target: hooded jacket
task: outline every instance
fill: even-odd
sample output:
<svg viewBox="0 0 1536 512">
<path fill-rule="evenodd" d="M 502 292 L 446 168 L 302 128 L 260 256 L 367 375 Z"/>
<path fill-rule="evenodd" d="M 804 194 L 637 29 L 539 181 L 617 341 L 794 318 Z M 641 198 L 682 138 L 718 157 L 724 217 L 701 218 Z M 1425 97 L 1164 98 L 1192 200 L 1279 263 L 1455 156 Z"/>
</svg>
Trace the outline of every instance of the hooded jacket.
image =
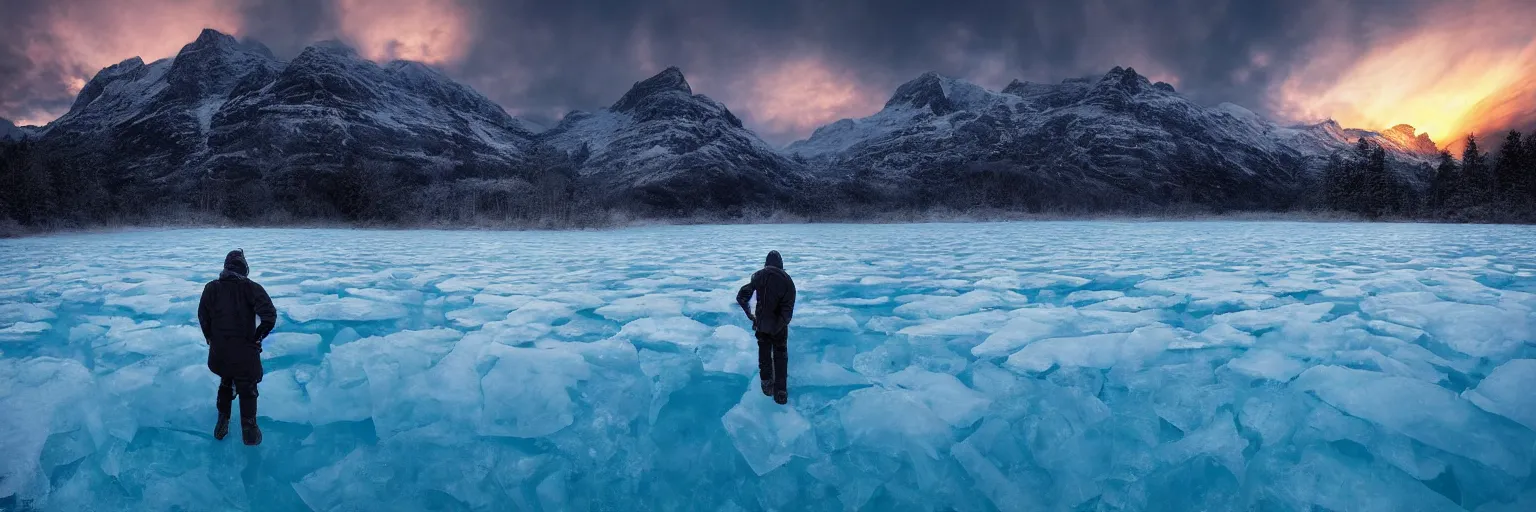
<svg viewBox="0 0 1536 512">
<path fill-rule="evenodd" d="M 209 346 L 208 367 L 214 373 L 224 378 L 260 382 L 263 371 L 260 357 L 261 341 L 275 328 L 276 312 L 273 303 L 263 287 L 247 278 L 249 268 L 242 251 L 236 250 L 226 256 L 223 270 L 217 279 L 205 285 L 198 308 L 198 320 L 206 342 Z"/>
<path fill-rule="evenodd" d="M 766 259 L 764 268 L 754 273 L 749 283 L 741 287 L 737 295 L 737 301 L 744 311 L 755 318 L 754 329 L 762 333 L 777 334 L 787 329 L 792 317 L 796 293 L 795 286 L 792 279 L 784 270 L 781 255 L 776 251 L 771 251 Z M 749 307 L 749 301 L 755 293 L 757 300 L 755 314 Z"/>
</svg>

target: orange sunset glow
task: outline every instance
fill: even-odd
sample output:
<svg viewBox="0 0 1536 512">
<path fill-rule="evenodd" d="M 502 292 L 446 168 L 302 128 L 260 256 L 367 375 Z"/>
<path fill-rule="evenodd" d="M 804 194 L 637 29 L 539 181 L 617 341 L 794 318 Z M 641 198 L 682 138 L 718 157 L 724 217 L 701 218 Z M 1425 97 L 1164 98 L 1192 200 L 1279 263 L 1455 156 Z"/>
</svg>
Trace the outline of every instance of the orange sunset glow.
<svg viewBox="0 0 1536 512">
<path fill-rule="evenodd" d="M 1359 53 L 1357 58 L 1340 65 L 1339 57 L 1352 54 L 1339 48 L 1293 74 L 1279 87 L 1279 100 L 1284 114 L 1296 119 L 1314 120 L 1330 117 L 1349 127 L 1380 129 L 1406 123 L 1427 134 L 1442 146 L 1457 146 L 1464 135 L 1506 128 L 1515 117 L 1536 107 L 1536 32 L 1530 21 L 1536 18 L 1536 7 L 1501 1 L 1483 1 L 1475 3 L 1448 5 L 1427 17 L 1431 24 Z M 1510 16 L 1510 12 L 1525 12 L 1525 16 Z M 1462 22 L 1475 17 L 1477 23 Z"/>
</svg>

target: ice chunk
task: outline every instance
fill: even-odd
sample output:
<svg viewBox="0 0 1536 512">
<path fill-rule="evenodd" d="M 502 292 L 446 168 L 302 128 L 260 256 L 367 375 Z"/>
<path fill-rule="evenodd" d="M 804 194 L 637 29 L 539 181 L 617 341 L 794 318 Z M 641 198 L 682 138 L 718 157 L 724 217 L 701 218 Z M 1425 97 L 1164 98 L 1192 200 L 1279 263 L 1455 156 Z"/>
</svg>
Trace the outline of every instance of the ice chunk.
<svg viewBox="0 0 1536 512">
<path fill-rule="evenodd" d="M 987 334 L 1003 328 L 1010 317 L 1005 311 L 987 311 L 983 312 L 936 320 L 926 320 L 918 324 L 900 329 L 897 333 L 912 336 L 961 336 Z"/>
<path fill-rule="evenodd" d="M 1259 481 L 1267 500 L 1280 510 L 1326 510 L 1370 512 L 1392 512 L 1409 510 L 1430 512 L 1437 511 L 1451 512 L 1465 510 L 1424 484 L 1388 467 L 1349 459 L 1344 456 L 1315 449 L 1305 449 L 1297 462 L 1260 460 L 1252 471 L 1274 477 Z"/>
<path fill-rule="evenodd" d="M 400 398 L 408 392 L 411 376 L 425 371 L 451 350 L 454 343 L 462 334 L 449 328 L 419 331 L 402 331 L 379 337 L 366 338 L 335 347 L 327 354 L 320 368 L 306 386 L 312 407 L 310 416 L 316 425 L 340 421 L 354 421 L 372 417 L 377 429 L 382 435 L 397 430 L 395 414 L 401 411 Z"/>
<path fill-rule="evenodd" d="M 1026 346 L 1009 357 L 1004 364 L 1010 368 L 1023 371 L 1042 372 L 1056 366 L 1083 366 L 1099 368 L 1109 368 L 1116 362 L 1120 345 L 1129 334 L 1123 333 L 1111 333 L 1078 337 L 1045 339 Z"/>
<path fill-rule="evenodd" d="M 1295 394 L 1278 392 L 1250 396 L 1241 404 L 1238 417 L 1244 429 L 1258 433 L 1262 446 L 1274 446 L 1284 441 L 1303 421 L 1307 412 L 1306 405 L 1302 404 Z"/>
<path fill-rule="evenodd" d="M 526 302 L 515 310 L 506 316 L 505 321 L 514 324 L 549 324 L 557 320 L 568 317 L 574 313 L 575 308 L 568 303 L 538 299 Z"/>
<path fill-rule="evenodd" d="M 591 373 L 587 362 L 579 355 L 571 351 L 537 348 L 511 347 L 500 345 L 490 345 L 487 352 L 495 357 L 494 364 L 481 380 L 481 388 L 484 394 L 483 414 L 477 428 L 478 435 L 532 438 L 550 435 L 570 425 L 575 417 L 575 404 L 571 398 L 571 388 L 590 377 Z"/>
<path fill-rule="evenodd" d="M 94 379 L 85 367 L 73 360 L 43 357 L 20 360 L 0 358 L 0 412 L 0 449 L 0 498 L 13 497 L 25 500 L 45 498 L 49 490 L 49 475 L 43 472 L 40 462 L 48 438 L 55 433 L 81 429 L 83 417 L 94 387 Z"/>
<path fill-rule="evenodd" d="M 1240 436 L 1236 428 L 1233 416 L 1230 412 L 1222 411 L 1209 424 L 1175 442 L 1162 446 L 1159 450 L 1159 457 L 1164 464 L 1174 465 L 1181 464 L 1196 456 L 1207 455 L 1218 461 L 1236 477 L 1245 474 L 1245 461 L 1243 452 L 1249 443 Z"/>
<path fill-rule="evenodd" d="M 1199 349 L 1215 347 L 1238 346 L 1252 346 L 1256 339 L 1252 335 L 1224 323 L 1218 323 L 1204 330 L 1196 337 L 1178 342 L 1170 345 L 1170 349 Z"/>
<path fill-rule="evenodd" d="M 435 286 L 439 291 L 446 293 L 458 293 L 478 291 L 485 286 L 484 280 L 465 276 L 455 276 L 437 283 Z"/>
<path fill-rule="evenodd" d="M 1044 482 L 1028 482 L 1016 474 L 1005 473 L 1000 466 L 989 459 L 988 454 L 995 454 L 999 445 L 1008 441 L 1005 437 L 1008 424 L 998 420 L 990 420 L 969 437 L 951 448 L 950 454 L 999 511 L 1028 511 L 1048 509 L 1041 501 L 1043 493 L 1029 492 L 1025 489 L 1045 488 Z M 1008 464 L 1008 469 L 1013 470 L 1021 464 Z"/>
<path fill-rule="evenodd" d="M 1282 382 L 1287 382 L 1305 369 L 1305 364 L 1276 351 L 1268 349 L 1255 349 L 1247 352 L 1241 357 L 1232 360 L 1227 363 L 1226 367 L 1244 375 L 1255 378 L 1267 379 Z"/>
<path fill-rule="evenodd" d="M 978 357 L 998 357 L 1009 354 L 1034 341 L 1050 337 L 1070 337 L 1075 334 L 1114 333 L 1123 333 L 1157 323 L 1157 311 L 1130 312 L 1083 310 L 1072 308 L 1043 307 L 1017 309 L 1008 313 L 1012 319 L 1000 327 L 978 346 L 972 348 L 972 354 Z"/>
<path fill-rule="evenodd" d="M 0 340 L 6 340 L 23 339 L 29 335 L 35 335 L 52 329 L 52 324 L 45 322 L 18 322 L 4 328 L 0 328 Z"/>
<path fill-rule="evenodd" d="M 1116 299 L 1125 296 L 1124 292 L 1116 290 L 1097 290 L 1093 291 L 1085 290 L 1081 290 L 1072 292 L 1065 297 L 1064 303 L 1074 305 L 1098 302 Z"/>
<path fill-rule="evenodd" d="M 1022 277 L 1018 281 L 1017 288 L 1030 289 L 1069 289 L 1081 287 L 1091 282 L 1091 280 L 1075 276 L 1052 274 L 1033 274 Z"/>
<path fill-rule="evenodd" d="M 297 423 L 310 423 L 309 399 L 300 387 L 293 369 L 284 369 L 267 373 L 259 386 L 260 400 L 259 415 L 278 421 Z"/>
<path fill-rule="evenodd" d="M 262 359 L 271 359 L 280 357 L 312 354 L 316 353 L 322 340 L 321 335 L 310 333 L 273 333 L 262 342 Z"/>
<path fill-rule="evenodd" d="M 405 307 L 398 304 L 381 303 L 353 297 L 340 297 L 333 295 L 318 297 L 304 297 L 293 299 L 274 299 L 275 305 L 280 313 L 299 323 L 307 323 L 313 321 L 372 321 L 397 319 L 405 317 L 408 313 Z"/>
<path fill-rule="evenodd" d="M 1536 359 L 1517 359 L 1508 361 L 1496 368 L 1473 389 L 1463 392 L 1462 396 L 1484 410 L 1509 418 L 1536 431 L 1536 389 Z"/>
<path fill-rule="evenodd" d="M 1273 328 L 1292 323 L 1314 323 L 1320 321 L 1334 309 L 1334 303 L 1327 302 L 1312 304 L 1293 304 L 1267 309 L 1253 309 L 1218 315 L 1213 318 L 1214 322 L 1227 324 L 1238 329 L 1255 331 Z"/>
<path fill-rule="evenodd" d="M 1360 303 L 1361 310 L 1372 317 L 1427 331 L 1434 339 L 1461 353 L 1475 357 L 1507 357 L 1520 347 L 1525 340 L 1531 339 L 1530 309 L 1513 304 L 1490 305 L 1461 303 L 1445 301 L 1429 292 L 1406 292 L 1374 296 Z"/>
<path fill-rule="evenodd" d="M 1091 310 L 1135 311 L 1168 309 L 1184 303 L 1185 299 L 1181 296 L 1125 296 L 1111 299 L 1084 306 L 1084 309 Z"/>
<path fill-rule="evenodd" d="M 1533 437 L 1530 431 L 1516 431 L 1505 427 L 1488 415 L 1444 388 L 1418 380 L 1335 366 L 1317 366 L 1304 371 L 1293 384 L 1299 389 L 1311 392 L 1324 401 L 1351 415 L 1365 419 L 1434 447 L 1475 460 L 1521 478 L 1529 474 Z"/>
<path fill-rule="evenodd" d="M 828 387 L 859 386 L 870 385 L 870 380 L 838 364 L 822 360 L 812 360 L 808 361 L 792 360 L 789 386 L 794 389 L 801 386 L 814 387 Z"/>
<path fill-rule="evenodd" d="M 828 302 L 833 305 L 848 306 L 873 306 L 886 304 L 892 301 L 889 297 L 882 296 L 880 297 L 868 298 L 850 297 L 834 299 Z"/>
<path fill-rule="evenodd" d="M 402 304 L 420 304 L 424 302 L 425 298 L 424 294 L 417 290 L 397 290 L 374 288 L 349 288 L 345 290 L 351 296 L 380 302 Z"/>
<path fill-rule="evenodd" d="M 906 390 L 872 387 L 854 390 L 838 401 L 835 406 L 847 437 L 852 442 L 888 453 L 906 452 L 931 459 L 939 459 L 940 449 L 946 449 L 952 440 L 951 425 L 936 414 L 922 401 L 920 396 Z"/>
<path fill-rule="evenodd" d="M 5 303 L 0 305 L 0 324 L 19 322 L 41 322 L 53 319 L 57 316 L 51 311 L 30 303 Z"/>
<path fill-rule="evenodd" d="M 599 315 L 611 320 L 623 322 L 645 317 L 677 316 L 682 314 L 683 302 L 667 297 L 641 296 L 619 299 L 607 305 L 597 308 L 594 312 Z"/>
<path fill-rule="evenodd" d="M 1131 333 L 1114 333 L 1075 337 L 1045 339 L 1026 346 L 1008 358 L 1005 365 L 1018 371 L 1042 372 L 1054 366 L 1067 367 L 1086 367 L 1107 369 L 1122 361 L 1129 362 L 1139 361 L 1164 350 L 1171 344 L 1188 336 L 1165 326 L 1139 328 Z"/>
<path fill-rule="evenodd" d="M 924 296 L 895 308 L 894 312 L 899 315 L 914 317 L 942 318 L 956 316 L 1002 306 L 1004 302 L 1001 296 L 995 292 L 976 290 L 957 296 L 940 296 L 936 295 Z"/>
<path fill-rule="evenodd" d="M 642 318 L 625 324 L 617 336 L 623 338 L 654 343 L 670 344 L 691 348 L 700 344 L 712 331 L 709 327 L 691 318 L 676 316 L 661 318 Z"/>
<path fill-rule="evenodd" d="M 793 316 L 792 325 L 805 328 L 818 328 L 847 331 L 859 331 L 859 325 L 846 308 L 831 306 L 813 306 L 797 307 Z"/>
<path fill-rule="evenodd" d="M 940 418 L 957 428 L 964 428 L 978 421 L 990 405 L 990 400 L 980 393 L 967 387 L 952 375 L 927 371 L 914 366 L 886 377 L 886 382 L 902 389 L 910 391 Z"/>
<path fill-rule="evenodd" d="M 705 371 L 731 373 L 748 376 L 758 371 L 757 350 L 755 336 L 738 326 L 727 325 L 715 328 L 709 337 L 705 339 L 699 352 Z"/>
<path fill-rule="evenodd" d="M 1011 354 L 1019 348 L 1040 339 L 1048 337 L 1058 332 L 1058 324 L 1039 321 L 1032 318 L 1018 318 L 1009 321 L 1000 327 L 980 344 L 971 349 L 972 355 L 982 358 L 999 357 Z"/>
<path fill-rule="evenodd" d="M 794 407 L 775 404 L 771 398 L 761 394 L 756 379 L 752 379 L 739 402 L 722 417 L 721 421 L 735 447 L 755 473 L 760 476 L 764 475 L 788 462 L 793 456 L 814 457 L 816 438 L 810 423 Z"/>
</svg>

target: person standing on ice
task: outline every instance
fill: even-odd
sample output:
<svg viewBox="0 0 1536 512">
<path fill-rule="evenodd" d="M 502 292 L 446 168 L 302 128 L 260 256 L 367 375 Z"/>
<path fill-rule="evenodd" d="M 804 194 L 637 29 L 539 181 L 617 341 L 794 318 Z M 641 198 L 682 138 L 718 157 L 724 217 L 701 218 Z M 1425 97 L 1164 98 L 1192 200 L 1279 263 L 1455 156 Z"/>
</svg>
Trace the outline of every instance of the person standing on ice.
<svg viewBox="0 0 1536 512">
<path fill-rule="evenodd" d="M 215 439 L 222 440 L 228 433 L 232 403 L 237 393 L 240 400 L 240 417 L 243 443 L 247 445 L 260 445 L 262 434 L 256 423 L 257 405 L 257 384 L 262 380 L 263 370 L 260 356 L 263 340 L 275 328 L 276 310 L 265 288 L 247 278 L 249 268 L 242 249 L 237 249 L 227 254 L 219 278 L 205 285 L 198 308 L 198 321 L 209 347 L 208 368 L 220 378 L 216 404 L 218 416 L 214 432 Z"/>
<path fill-rule="evenodd" d="M 737 301 L 753 324 L 758 342 L 761 385 L 764 394 L 772 396 L 777 404 L 786 404 L 788 400 L 787 389 L 787 341 L 788 329 L 792 316 L 796 293 L 795 286 L 790 276 L 784 271 L 782 258 L 777 251 L 769 251 L 764 268 L 754 273 L 749 283 L 741 287 L 737 295 Z M 755 314 L 748 304 L 754 293 L 757 299 Z"/>
</svg>

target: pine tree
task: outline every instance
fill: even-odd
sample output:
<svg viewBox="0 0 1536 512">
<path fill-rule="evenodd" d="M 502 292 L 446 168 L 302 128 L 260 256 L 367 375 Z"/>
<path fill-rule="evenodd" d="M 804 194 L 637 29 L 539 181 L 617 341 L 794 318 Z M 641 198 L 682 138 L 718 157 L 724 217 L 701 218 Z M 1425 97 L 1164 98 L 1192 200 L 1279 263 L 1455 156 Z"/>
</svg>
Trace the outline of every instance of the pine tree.
<svg viewBox="0 0 1536 512">
<path fill-rule="evenodd" d="M 1460 178 L 1457 184 L 1457 190 L 1453 195 L 1458 206 L 1471 206 L 1483 204 L 1487 202 L 1492 181 L 1486 160 L 1487 155 L 1480 150 L 1474 135 L 1469 135 L 1462 156 Z"/>
<path fill-rule="evenodd" d="M 1332 210 L 1346 210 L 1347 192 L 1345 186 L 1347 170 L 1345 160 L 1340 154 L 1336 153 L 1330 156 L 1329 162 L 1324 170 L 1322 181 L 1323 195 L 1323 200 L 1326 207 Z"/>
<path fill-rule="evenodd" d="M 1536 134 L 1525 135 L 1525 147 L 1524 151 L 1525 157 L 1525 167 L 1514 181 L 1514 194 L 1516 194 L 1516 200 L 1523 204 L 1528 211 L 1536 211 Z"/>
<path fill-rule="evenodd" d="M 1429 188 L 1428 207 L 1432 210 L 1442 209 L 1448 206 L 1455 191 L 1459 171 L 1454 157 L 1447 151 L 1441 151 L 1437 168 Z"/>
<path fill-rule="evenodd" d="M 1497 196 L 1500 200 L 1513 201 L 1517 196 L 1524 192 L 1520 183 L 1527 166 L 1527 157 L 1520 131 L 1510 131 L 1500 151 L 1500 156 L 1495 167 L 1495 176 Z"/>
<path fill-rule="evenodd" d="M 1392 180 L 1387 171 L 1385 159 L 1385 149 L 1374 143 L 1364 169 L 1363 178 L 1364 214 L 1373 218 L 1383 215 L 1394 202 Z"/>
</svg>

